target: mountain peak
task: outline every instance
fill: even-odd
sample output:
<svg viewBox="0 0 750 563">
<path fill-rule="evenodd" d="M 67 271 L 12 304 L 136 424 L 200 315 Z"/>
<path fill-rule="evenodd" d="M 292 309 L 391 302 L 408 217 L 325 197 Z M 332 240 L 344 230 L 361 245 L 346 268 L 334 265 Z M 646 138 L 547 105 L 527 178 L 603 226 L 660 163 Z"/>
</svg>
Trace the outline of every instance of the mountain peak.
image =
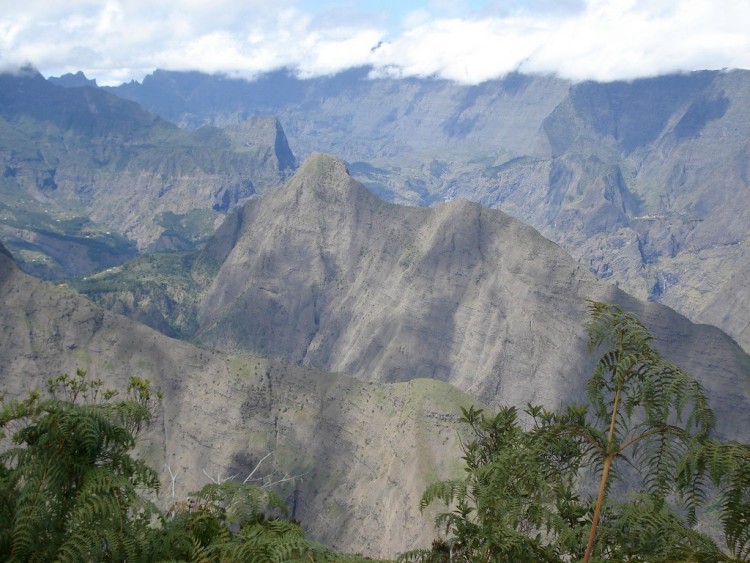
<svg viewBox="0 0 750 563">
<path fill-rule="evenodd" d="M 342 159 L 328 154 L 315 152 L 311 154 L 303 163 L 295 174 L 290 180 L 285 189 L 286 193 L 293 193 L 296 200 L 304 199 L 306 203 L 310 203 L 309 198 L 313 197 L 325 205 L 334 204 L 341 204 L 353 198 L 358 199 L 362 197 L 375 197 L 360 183 L 351 177 L 345 163 Z"/>
<path fill-rule="evenodd" d="M 47 80 L 52 83 L 66 88 L 81 87 L 98 87 L 96 79 L 88 79 L 84 73 L 80 70 L 74 74 L 69 72 L 58 77 L 50 76 Z"/>
<path fill-rule="evenodd" d="M 326 153 L 318 152 L 313 152 L 304 162 L 300 168 L 299 173 L 304 174 L 321 175 L 349 176 L 346 166 L 343 160 L 335 156 Z"/>
<path fill-rule="evenodd" d="M 447 381 L 490 405 L 540 403 L 555 408 L 582 395 L 584 382 L 580 374 L 590 372 L 593 361 L 585 348 L 588 301 L 601 301 L 628 304 L 628 311 L 642 307 L 608 284 L 600 283 L 558 246 L 531 227 L 505 213 L 458 199 L 428 209 L 383 203 L 350 176 L 343 160 L 326 154 L 313 153 L 284 187 L 251 201 L 221 227 L 215 239 L 204 248 L 203 257 L 220 268 L 198 309 L 196 338 L 205 344 L 232 350 L 243 348 L 371 381 L 405 381 L 422 377 Z M 686 325 L 663 307 L 650 316 L 661 315 L 666 328 L 655 332 L 667 351 L 686 361 L 686 367 L 712 382 L 712 367 L 706 358 L 726 357 L 732 377 L 744 378 L 747 358 L 727 340 L 721 353 L 708 344 L 696 358 L 687 363 L 687 335 L 706 330 Z M 721 431 L 731 433 L 734 422 L 725 418 L 717 424 Z M 733 404 L 745 404 L 746 398 L 725 398 Z M 704 332 L 695 340 L 708 339 Z"/>
</svg>

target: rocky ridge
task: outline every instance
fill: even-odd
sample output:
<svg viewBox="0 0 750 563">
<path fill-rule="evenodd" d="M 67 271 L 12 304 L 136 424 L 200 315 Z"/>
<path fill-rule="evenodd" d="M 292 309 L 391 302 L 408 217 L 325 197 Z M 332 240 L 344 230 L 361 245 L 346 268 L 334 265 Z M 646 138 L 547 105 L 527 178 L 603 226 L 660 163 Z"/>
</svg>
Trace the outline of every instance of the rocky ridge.
<svg viewBox="0 0 750 563">
<path fill-rule="evenodd" d="M 0 237 L 20 257 L 23 268 L 49 278 L 80 276 L 121 262 L 141 250 L 187 250 L 206 240 L 225 213 L 252 196 L 278 186 L 297 165 L 278 121 L 272 117 L 255 116 L 224 131 L 209 127 L 187 133 L 132 103 L 92 87 L 61 88 L 47 81 L 31 68 L 15 74 L 0 74 L 0 165 L 4 171 L 0 180 Z"/>
<path fill-rule="evenodd" d="M 249 350 L 299 364 L 349 374 L 366 381 L 391 382 L 425 378 L 447 381 L 489 405 L 541 403 L 554 408 L 582 399 L 585 382 L 592 368 L 584 330 L 589 300 L 615 302 L 637 314 L 651 327 L 664 354 L 699 377 L 717 405 L 723 405 L 719 428 L 728 436 L 740 436 L 750 416 L 748 402 L 750 357 L 718 328 L 694 324 L 665 306 L 641 302 L 595 277 L 555 244 L 508 214 L 460 200 L 431 208 L 394 205 L 379 200 L 348 174 L 344 162 L 328 155 L 312 155 L 284 187 L 253 200 L 229 217 L 193 263 L 212 264 L 217 274 L 207 277 L 196 306 L 196 323 L 192 336 L 204 345 L 231 351 Z"/>
</svg>

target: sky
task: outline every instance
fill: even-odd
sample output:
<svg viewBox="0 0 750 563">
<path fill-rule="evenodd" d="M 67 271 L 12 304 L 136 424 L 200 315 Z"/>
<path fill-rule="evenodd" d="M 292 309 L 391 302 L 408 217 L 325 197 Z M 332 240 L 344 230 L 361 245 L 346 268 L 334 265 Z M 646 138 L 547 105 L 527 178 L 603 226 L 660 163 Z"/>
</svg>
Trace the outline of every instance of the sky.
<svg viewBox="0 0 750 563">
<path fill-rule="evenodd" d="M 103 86 L 141 79 L 156 69 L 195 70 L 251 78 L 268 71 L 286 68 L 301 77 L 328 75 L 355 66 L 370 65 L 375 76 L 434 76 L 472 85 L 513 72 L 556 75 L 574 81 L 589 80 L 612 81 L 703 69 L 750 68 L 750 0 L 228 0 L 0 0 L 0 71 L 31 64 L 46 76 L 82 71 Z"/>
</svg>

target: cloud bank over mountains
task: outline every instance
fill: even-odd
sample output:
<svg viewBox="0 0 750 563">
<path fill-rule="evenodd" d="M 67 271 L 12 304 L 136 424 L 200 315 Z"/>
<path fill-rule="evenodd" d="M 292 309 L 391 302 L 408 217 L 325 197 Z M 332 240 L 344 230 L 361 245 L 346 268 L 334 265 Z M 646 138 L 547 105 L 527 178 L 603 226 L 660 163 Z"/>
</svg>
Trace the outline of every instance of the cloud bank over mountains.
<svg viewBox="0 0 750 563">
<path fill-rule="evenodd" d="M 399 4 L 308 0 L 211 0 L 70 0 L 64 3 L 30 0 L 23 2 L 3 0 L 3 17 L 0 26 L 0 67 L 7 68 L 30 63 L 48 75 L 82 70 L 105 85 L 140 79 L 157 68 L 214 72 L 250 78 L 266 71 L 287 67 L 302 77 L 331 74 L 353 66 L 371 65 L 376 73 L 400 76 L 437 76 L 464 83 L 476 83 L 512 72 L 555 74 L 568 79 L 610 81 L 701 69 L 750 68 L 749 1 L 743 0 L 568 0 L 556 3 L 545 0 L 466 0 L 454 3 L 434 0 Z"/>
</svg>

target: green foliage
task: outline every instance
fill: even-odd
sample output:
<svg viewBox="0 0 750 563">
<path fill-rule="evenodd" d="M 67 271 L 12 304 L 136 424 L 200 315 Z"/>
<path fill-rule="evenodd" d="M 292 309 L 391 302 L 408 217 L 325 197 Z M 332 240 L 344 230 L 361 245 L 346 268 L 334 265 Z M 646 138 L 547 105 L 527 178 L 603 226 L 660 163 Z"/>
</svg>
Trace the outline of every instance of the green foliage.
<svg viewBox="0 0 750 563">
<path fill-rule="evenodd" d="M 428 487 L 421 500 L 422 510 L 437 500 L 454 507 L 452 511 L 439 514 L 435 523 L 448 534 L 448 540 L 434 544 L 432 552 L 416 551 L 401 555 L 401 561 L 558 561 L 565 556 L 575 559 L 582 555 L 579 548 L 585 529 L 582 520 L 587 511 L 575 491 L 575 480 L 584 457 L 578 445 L 579 439 L 571 434 L 549 432 L 560 419 L 557 415 L 539 407 L 530 407 L 524 412 L 532 421 L 532 428 L 524 431 L 515 407 L 504 407 L 493 417 L 486 416 L 483 411 L 472 407 L 463 411 L 462 422 L 470 426 L 474 439 L 463 446 L 466 476 L 464 480 L 439 482 Z"/>
<path fill-rule="evenodd" d="M 33 391 L 26 400 L 3 401 L 0 413 L 0 437 L 10 442 L 0 456 L 0 552 L 6 554 L 9 561 L 147 560 L 148 547 L 144 532 L 155 509 L 141 497 L 141 492 L 158 490 L 159 484 L 155 471 L 130 455 L 138 432 L 151 421 L 151 409 L 158 396 L 153 395 L 147 382 L 134 378 L 130 381 L 127 398 L 115 401 L 116 393 L 102 389 L 102 381 L 89 379 L 80 369 L 74 377 L 63 375 L 49 382 L 50 398 L 42 399 L 40 393 Z"/>
<path fill-rule="evenodd" d="M 531 404 L 525 411 L 526 427 L 521 423 L 516 409 L 504 407 L 493 418 L 476 409 L 463 410 L 463 422 L 470 427 L 473 439 L 463 445 L 466 476 L 463 480 L 430 484 L 421 499 L 421 509 L 439 500 L 452 510 L 437 515 L 436 522 L 447 538 L 435 542 L 431 550 L 416 550 L 403 555 L 402 561 L 563 561 L 590 560 L 641 561 L 709 561 L 730 560 L 711 539 L 693 530 L 697 510 L 706 500 L 713 485 L 722 497 L 722 522 L 729 550 L 737 560 L 750 560 L 750 448 L 742 444 L 722 443 L 710 438 L 715 419 L 700 385 L 679 367 L 665 360 L 653 346 L 651 334 L 636 317 L 608 304 L 592 303 L 588 328 L 590 352 L 602 350 L 587 387 L 587 405 L 574 405 L 558 413 Z M 592 477 L 599 480 L 598 492 L 593 494 Z M 619 483 L 618 495 L 611 495 L 613 481 Z M 624 487 L 633 489 L 625 496 Z"/>
<path fill-rule="evenodd" d="M 188 501 L 179 501 L 173 505 L 164 520 L 164 534 L 160 543 L 163 551 L 162 556 L 166 557 L 191 559 L 194 551 L 199 548 L 204 557 L 211 558 L 211 553 L 218 554 L 234 544 L 236 538 L 230 531 L 231 527 L 240 527 L 264 521 L 269 511 L 274 510 L 285 511 L 284 503 L 271 492 L 234 482 L 225 482 L 219 485 L 213 484 L 205 486 L 200 492 L 192 494 Z"/>
<path fill-rule="evenodd" d="M 750 561 L 750 445 L 733 442 L 721 442 L 714 439 L 705 441 L 682 462 L 686 472 L 695 472 L 710 479 L 711 484 L 717 489 L 721 507 L 721 521 L 727 546 L 734 561 Z"/>
<path fill-rule="evenodd" d="M 221 562 L 244 561 L 271 562 L 326 561 L 344 563 L 366 561 L 362 557 L 342 555 L 327 547 L 308 539 L 298 523 L 283 518 L 287 510 L 282 500 L 271 491 L 241 483 L 228 481 L 220 484 L 210 484 L 191 496 L 190 500 L 176 503 L 165 517 L 154 555 L 154 559 L 174 559 L 192 561 Z"/>
<path fill-rule="evenodd" d="M 700 554 L 715 562 L 721 555 L 716 544 L 710 538 L 691 529 L 680 515 L 654 495 L 643 493 L 628 498 L 626 502 L 611 501 L 607 502 L 602 519 L 599 559 L 611 561 L 691 561 L 700 560 Z"/>
<path fill-rule="evenodd" d="M 664 359 L 652 345 L 653 336 L 637 318 L 615 306 L 593 302 L 590 307 L 591 319 L 587 325 L 590 352 L 604 348 L 587 385 L 587 392 L 592 422 L 579 430 L 590 441 L 602 463 L 601 479 L 584 561 L 589 561 L 595 544 L 599 517 L 609 486 L 610 471 L 616 462 L 623 460 L 636 467 L 641 474 L 644 490 L 663 503 L 670 494 L 680 495 L 687 505 L 689 523 L 694 523 L 697 506 L 704 497 L 701 472 L 690 472 L 680 460 L 707 438 L 714 426 L 715 419 L 700 384 L 678 367 Z"/>
<path fill-rule="evenodd" d="M 183 253 L 151 253 L 139 256 L 119 266 L 83 279 L 71 281 L 70 285 L 80 293 L 105 308 L 113 308 L 125 314 L 131 314 L 139 320 L 171 336 L 189 338 L 197 328 L 197 304 L 215 272 L 193 252 Z"/>
</svg>

